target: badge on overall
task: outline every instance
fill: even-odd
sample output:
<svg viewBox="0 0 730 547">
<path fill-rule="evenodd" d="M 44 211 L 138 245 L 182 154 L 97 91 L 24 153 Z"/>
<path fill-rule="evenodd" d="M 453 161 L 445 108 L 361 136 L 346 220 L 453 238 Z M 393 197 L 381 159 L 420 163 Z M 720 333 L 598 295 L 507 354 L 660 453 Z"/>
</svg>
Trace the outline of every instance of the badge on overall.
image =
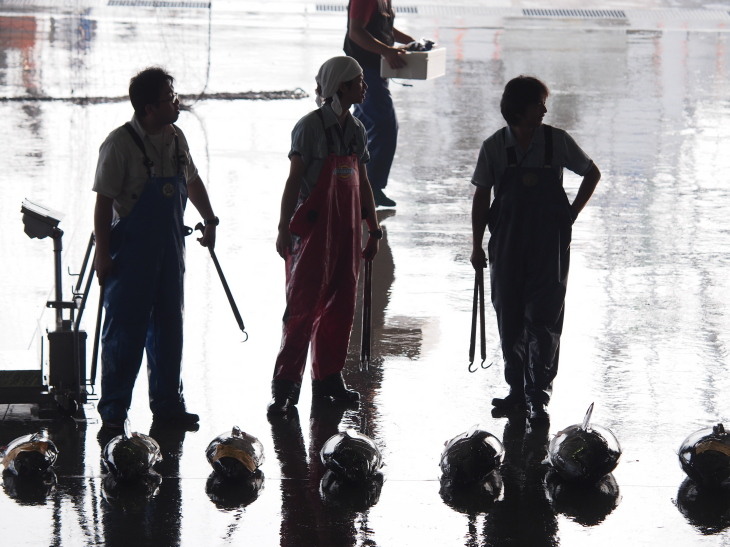
<svg viewBox="0 0 730 547">
<path fill-rule="evenodd" d="M 162 188 L 162 194 L 166 197 L 168 198 L 173 196 L 174 194 L 174 185 L 171 183 L 165 183 Z"/>
<path fill-rule="evenodd" d="M 538 175 L 532 172 L 526 172 L 522 178 L 522 182 L 524 186 L 531 187 L 535 186 L 538 182 Z"/>
<path fill-rule="evenodd" d="M 339 165 L 335 167 L 334 172 L 338 179 L 344 180 L 354 175 L 354 169 L 348 164 L 342 164 L 344 165 Z"/>
</svg>

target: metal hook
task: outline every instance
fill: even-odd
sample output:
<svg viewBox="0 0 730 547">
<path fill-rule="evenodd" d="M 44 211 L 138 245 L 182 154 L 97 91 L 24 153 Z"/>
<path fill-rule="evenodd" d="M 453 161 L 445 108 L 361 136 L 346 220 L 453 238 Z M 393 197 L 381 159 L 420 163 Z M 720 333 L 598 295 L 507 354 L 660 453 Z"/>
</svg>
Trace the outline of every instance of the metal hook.
<svg viewBox="0 0 730 547">
<path fill-rule="evenodd" d="M 488 368 L 492 365 L 483 366 L 486 360 L 486 344 L 485 321 L 484 294 L 484 281 L 482 269 L 475 269 L 475 278 L 472 315 L 471 330 L 471 335 L 469 351 L 469 360 L 468 371 L 473 374 L 477 369 L 474 363 L 476 345 L 477 325 L 477 318 L 479 318 L 480 342 L 480 355 L 482 359 L 480 366 L 483 370 Z"/>
<path fill-rule="evenodd" d="M 245 329 L 243 321 L 227 282 L 220 265 L 214 250 L 212 247 L 208 247 L 209 253 L 212 259 L 233 313 L 238 325 L 240 329 L 247 337 L 242 341 L 245 342 L 248 340 L 248 334 Z M 203 233 L 205 229 L 203 223 L 197 223 L 194 229 L 202 232 Z M 191 230 L 190 234 L 195 230 Z"/>
<path fill-rule="evenodd" d="M 486 358 L 481 361 L 481 362 L 478 366 L 472 361 L 471 360 L 468 366 L 468 371 L 471 373 L 478 372 L 476 371 L 480 368 L 485 370 L 490 368 L 494 363 L 493 361 L 489 363 L 489 364 L 485 366 Z"/>
</svg>

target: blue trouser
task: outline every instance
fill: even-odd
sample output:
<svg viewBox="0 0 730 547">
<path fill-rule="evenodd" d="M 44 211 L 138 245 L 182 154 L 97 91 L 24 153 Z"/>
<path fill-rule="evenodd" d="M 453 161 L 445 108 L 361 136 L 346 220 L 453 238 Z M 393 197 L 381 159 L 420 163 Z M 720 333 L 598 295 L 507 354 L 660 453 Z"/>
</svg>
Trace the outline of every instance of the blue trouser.
<svg viewBox="0 0 730 547">
<path fill-rule="evenodd" d="M 365 98 L 362 104 L 356 104 L 354 108 L 354 115 L 364 124 L 368 137 L 368 148 L 370 155 L 370 160 L 367 166 L 367 172 L 372 188 L 381 190 L 386 187 L 397 144 L 398 123 L 387 79 L 381 78 L 379 69 L 369 68 L 364 68 L 363 74 L 365 82 L 368 86 Z"/>
<path fill-rule="evenodd" d="M 105 318 L 102 336 L 102 352 L 101 398 L 97 407 L 104 421 L 124 421 L 131 403 L 133 389 L 145 348 L 147 357 L 150 408 L 156 416 L 171 415 L 185 410 L 182 392 L 181 371 L 183 324 L 184 235 L 183 214 L 187 196 L 187 189 L 184 176 L 173 177 L 153 177 L 148 180 L 145 190 L 129 215 L 119 220 L 112 229 L 110 243 L 113 268 L 104 285 Z"/>
</svg>

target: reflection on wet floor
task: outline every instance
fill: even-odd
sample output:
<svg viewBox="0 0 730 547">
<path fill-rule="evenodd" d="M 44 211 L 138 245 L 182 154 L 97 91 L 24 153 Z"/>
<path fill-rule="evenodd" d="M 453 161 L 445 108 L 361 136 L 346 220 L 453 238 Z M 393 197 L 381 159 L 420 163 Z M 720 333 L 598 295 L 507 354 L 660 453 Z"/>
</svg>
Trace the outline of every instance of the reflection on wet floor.
<svg viewBox="0 0 730 547">
<path fill-rule="evenodd" d="M 46 427 L 62 455 L 51 472 L 38 477 L 16 475 L 7 471 L 3 475 L 3 493 L 20 507 L 47 506 L 56 515 L 51 535 L 62 540 L 70 523 L 60 512 L 70 504 L 76 522 L 88 544 L 111 545 L 180 545 L 182 495 L 180 465 L 187 432 L 153 427 L 148 433 L 159 443 L 163 458 L 152 473 L 132 481 L 121 481 L 109 473 L 87 475 L 96 464 L 85 454 L 87 429 L 84 421 L 61 419 L 48 422 L 5 420 L 0 429 L 4 438 L 24 434 L 32 427 Z M 565 480 L 548 461 L 550 421 L 530 423 L 519 413 L 508 416 L 501 436 L 504 449 L 502 464 L 482 484 L 441 481 L 440 496 L 446 507 L 467 517 L 469 525 L 464 545 L 500 546 L 505 545 L 553 546 L 560 544 L 557 515 L 563 515 L 585 528 L 599 526 L 618 506 L 622 495 L 615 477 L 610 473 L 595 481 L 580 483 Z M 345 414 L 357 412 L 357 407 L 314 401 L 309 412 L 309 429 L 303 429 L 297 409 L 284 416 L 269 416 L 275 459 L 280 471 L 281 516 L 280 545 L 358 545 L 372 537 L 373 531 L 368 525 L 367 511 L 378 504 L 383 486 L 383 475 L 354 487 L 336 485 L 321 461 L 320 450 L 327 440 L 341 430 Z M 706 488 L 687 477 L 678 488 L 676 505 L 680 513 L 704 535 L 720 534 L 730 526 L 730 501 L 727 488 Z M 232 482 L 213 472 L 205 479 L 205 493 L 217 510 L 236 515 L 227 537 L 232 538 L 247 507 L 256 502 L 266 485 L 264 474 L 259 470 L 244 482 Z M 116 433 L 101 429 L 96 440 L 101 451 Z M 727 480 L 728 454 L 720 450 L 725 456 L 723 469 Z M 361 429 L 368 431 L 364 416 Z"/>
<path fill-rule="evenodd" d="M 319 456 L 319 451 L 326 440 L 338 432 L 345 407 L 312 402 L 310 422 L 310 442 L 308 450 L 304 442 L 297 410 L 284 417 L 270 417 L 271 429 L 276 455 L 281 469 L 282 481 L 282 506 L 281 545 L 319 545 L 356 544 L 354 540 L 357 533 L 353 517 L 358 513 L 327 505 L 320 493 L 320 483 L 325 471 Z"/>
<path fill-rule="evenodd" d="M 220 209 L 218 253 L 251 337 L 244 345 L 207 252 L 188 244 L 184 381 L 188 403 L 202 418 L 200 431 L 184 432 L 151 427 L 143 376 L 130 413 L 133 426 L 158 441 L 163 459 L 139 483 L 121 485 L 103 468 L 101 454 L 111 437 L 101 430 L 93 400 L 84 408 L 88 420 L 52 419 L 22 404 L 0 404 L 0 446 L 46 427 L 60 453 L 52 472 L 30 481 L 5 472 L 0 497 L 4 545 L 290 545 L 294 546 L 417 545 L 563 545 L 726 545 L 730 539 L 730 495 L 687 479 L 677 459 L 682 438 L 727 419 L 729 299 L 727 217 L 730 193 L 721 174 L 728 172 L 728 11 L 693 1 L 624 6 L 626 18 L 528 17 L 520 6 L 500 8 L 469 0 L 463 6 L 425 1 L 397 16 L 415 35 L 436 38 L 448 50 L 448 75 L 434 81 L 392 86 L 400 122 L 399 148 L 388 189 L 399 208 L 377 212 L 386 233 L 373 267 L 372 360 L 366 369 L 359 368 L 360 298 L 344 377 L 363 396 L 356 408 L 314 404 L 306 381 L 296 413 L 269 421 L 265 410 L 284 306 L 283 266 L 273 247 L 291 126 L 312 107 L 313 76 L 322 60 L 340 52 L 343 12 L 309 8 L 307 2 L 221 2 L 155 8 L 80 1 L 60 9 L 39 7 L 41 2 L 6 2 L 0 5 L 0 112 L 6 125 L 0 216 L 6 220 L 0 251 L 6 270 L 0 318 L 0 369 L 36 366 L 38 344 L 52 313 L 44 310 L 52 280 L 51 245 L 25 237 L 17 210 L 23 198 L 34 198 L 64 212 L 64 265 L 79 265 L 91 230 L 91 184 L 99 144 L 110 130 L 131 117 L 123 93 L 138 65 L 166 63 L 187 105 L 180 119 L 196 162 Z M 489 402 L 505 390 L 493 317 L 487 312 L 488 369 L 467 373 L 467 357 L 473 271 L 469 265 L 469 181 L 481 141 L 500 126 L 499 95 L 506 80 L 519 73 L 536 73 L 551 87 L 547 121 L 574 134 L 605 172 L 596 194 L 576 224 L 561 362 L 548 423 L 529 425 L 522 416 L 493 417 Z M 546 460 L 549 443 L 567 425 L 577 423 L 593 400 L 597 421 L 616 434 L 624 454 L 612 473 L 587 486 L 565 482 Z M 499 438 L 506 451 L 498 473 L 476 488 L 456 489 L 439 478 L 439 457 L 447 440 L 475 425 Z M 335 482 L 322 464 L 320 450 L 329 437 L 348 428 L 369 435 L 383 452 L 383 477 L 358 490 Z M 211 440 L 237 426 L 263 443 L 265 462 L 249 481 L 234 485 L 214 473 L 204 454 Z M 83 328 L 93 332 L 93 312 L 87 312 Z M 576 180 L 566 177 L 567 193 L 575 192 Z M 64 289 L 74 281 L 64 273 Z"/>
</svg>

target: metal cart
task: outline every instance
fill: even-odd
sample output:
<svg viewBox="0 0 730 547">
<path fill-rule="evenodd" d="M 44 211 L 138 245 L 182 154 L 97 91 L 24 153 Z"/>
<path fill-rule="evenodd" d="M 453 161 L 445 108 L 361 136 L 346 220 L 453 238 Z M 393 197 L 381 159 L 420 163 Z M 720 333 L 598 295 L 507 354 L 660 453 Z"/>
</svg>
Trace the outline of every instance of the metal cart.
<svg viewBox="0 0 730 547">
<path fill-rule="evenodd" d="M 24 199 L 21 209 L 25 233 L 31 238 L 43 239 L 49 236 L 53 241 L 55 288 L 55 298 L 47 302 L 46 306 L 55 310 L 55 329 L 46 331 L 48 346 L 47 362 L 45 362 L 45 340 L 42 341 L 41 360 L 39 369 L 21 370 L 0 370 L 0 404 L 37 404 L 42 415 L 59 412 L 64 415 L 83 418 L 83 405 L 93 396 L 99 340 L 99 329 L 102 309 L 100 300 L 95 332 L 91 377 L 87 380 L 86 353 L 87 333 L 79 328 L 95 272 L 93 259 L 94 235 L 91 235 L 81 269 L 76 284 L 72 289 L 72 298 L 68 301 L 63 301 L 61 256 L 63 231 L 58 227 L 61 215 L 39 204 Z"/>
</svg>

